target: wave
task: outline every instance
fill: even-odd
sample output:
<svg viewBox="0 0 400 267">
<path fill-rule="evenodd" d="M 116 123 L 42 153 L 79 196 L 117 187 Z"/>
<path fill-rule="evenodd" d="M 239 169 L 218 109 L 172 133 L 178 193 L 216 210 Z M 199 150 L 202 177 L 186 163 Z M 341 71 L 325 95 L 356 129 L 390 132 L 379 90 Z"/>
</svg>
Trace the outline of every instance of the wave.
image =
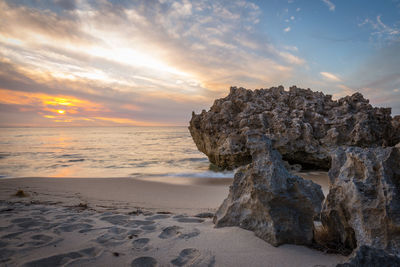
<svg viewBox="0 0 400 267">
<path fill-rule="evenodd" d="M 70 159 L 72 160 L 68 160 L 68 162 L 81 162 L 86 160 L 84 159 Z"/>
<path fill-rule="evenodd" d="M 193 157 L 191 158 L 175 159 L 170 160 L 166 161 L 165 162 L 165 163 L 170 164 L 176 164 L 185 163 L 190 162 L 188 163 L 194 162 L 192 163 L 200 162 L 209 163 L 209 160 L 206 158 L 197 158 Z"/>
<path fill-rule="evenodd" d="M 10 153 L 1 153 L 0 151 L 0 159 L 1 159 L 12 156 L 12 154 Z"/>
<path fill-rule="evenodd" d="M 80 157 L 82 155 L 78 154 L 61 154 L 63 155 L 59 155 L 59 157 L 64 158 L 65 158 Z"/>
<path fill-rule="evenodd" d="M 188 172 L 168 173 L 144 173 L 138 172 L 132 173 L 128 176 L 133 177 L 176 177 L 195 178 L 216 178 L 214 179 L 223 178 L 233 178 L 235 173 L 234 171 L 215 172 L 211 171 L 207 171 L 203 172 Z"/>
<path fill-rule="evenodd" d="M 54 169 L 61 168 L 69 167 L 72 165 L 64 164 L 53 164 L 53 165 L 46 167 L 50 169 Z"/>
<path fill-rule="evenodd" d="M 31 128 L 27 133 L 25 128 L 7 130 L 0 140 L 0 170 L 5 170 L 0 174 L 0 178 L 4 175 L 13 177 L 26 176 L 54 176 L 68 168 L 72 168 L 68 175 L 90 177 L 101 175 L 109 177 L 147 177 L 151 176 L 206 177 L 219 178 L 232 177 L 234 173 L 212 172 L 210 168 L 208 159 L 205 155 L 198 151 L 186 127 L 171 127 L 167 128 L 153 127 L 144 128 L 140 127 L 112 127 L 108 128 L 76 128 L 70 129 L 48 128 Z M 46 136 L 54 136 L 58 138 L 43 138 Z"/>
<path fill-rule="evenodd" d="M 207 171 L 203 172 L 190 172 L 174 173 L 170 173 L 163 176 L 174 177 L 180 177 L 199 178 L 233 178 L 234 174 L 234 172 L 220 172 Z"/>
<path fill-rule="evenodd" d="M 208 159 L 206 158 L 186 158 L 184 159 L 178 160 L 178 162 L 187 162 L 185 161 L 194 162 L 208 162 Z"/>
</svg>

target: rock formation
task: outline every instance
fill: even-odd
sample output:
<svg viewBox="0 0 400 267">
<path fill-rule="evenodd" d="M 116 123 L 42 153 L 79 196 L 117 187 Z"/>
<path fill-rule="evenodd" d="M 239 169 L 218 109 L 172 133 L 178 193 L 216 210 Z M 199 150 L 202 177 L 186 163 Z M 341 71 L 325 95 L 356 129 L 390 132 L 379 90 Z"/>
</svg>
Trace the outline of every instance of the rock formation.
<svg viewBox="0 0 400 267">
<path fill-rule="evenodd" d="M 241 88 L 232 87 L 227 97 L 216 100 L 207 113 L 204 109 L 200 115 L 192 114 L 189 130 L 199 150 L 206 154 L 211 162 L 220 167 L 231 169 L 238 167 L 229 194 L 214 216 L 216 227 L 237 226 L 254 231 L 257 236 L 276 246 L 284 243 L 309 244 L 318 240 L 317 234 L 325 234 L 329 244 L 337 244 L 342 251 L 353 251 L 354 258 L 342 266 L 376 266 L 378 262 L 388 266 L 392 263 L 399 264 L 400 256 L 400 143 L 395 146 L 400 140 L 400 116 L 391 117 L 391 108 L 374 108 L 359 92 L 334 101 L 330 95 L 292 87 L 287 91 L 282 86 L 252 91 Z M 302 167 L 330 169 L 330 190 L 320 213 L 323 196 L 320 186 L 292 174 L 288 170 L 298 170 Z M 318 214 L 321 219 L 323 232 L 314 231 L 314 220 Z"/>
<path fill-rule="evenodd" d="M 324 198 L 321 187 L 313 182 L 291 174 L 286 169 L 279 153 L 272 148 L 271 142 L 267 137 L 256 132 L 248 131 L 242 134 L 246 137 L 245 145 L 252 158 L 252 163 L 240 168 L 235 174 L 234 181 L 230 188 L 229 196 L 224 201 L 215 215 L 214 220 L 216 227 L 229 226 L 236 226 L 253 231 L 259 237 L 276 246 L 286 243 L 299 244 L 312 244 L 314 226 L 313 221 L 315 216 L 320 213 L 321 205 Z"/>
<path fill-rule="evenodd" d="M 392 143 L 400 143 L 400 115 L 396 116 L 395 116 L 392 121 L 392 129 L 393 127 L 392 136 Z"/>
<path fill-rule="evenodd" d="M 383 250 L 369 247 L 365 246 L 361 246 L 354 254 L 354 256 L 349 259 L 349 261 L 343 264 L 339 264 L 335 267 L 373 267 L 377 266 L 382 267 L 389 267 L 400 266 L 400 258 L 390 254 Z"/>
<path fill-rule="evenodd" d="M 274 148 L 280 152 L 283 158 L 293 164 L 300 164 L 304 167 L 315 167 L 329 169 L 330 163 L 330 150 L 341 145 L 365 147 L 387 145 L 394 145 L 396 141 L 400 139 L 400 131 L 395 132 L 394 126 L 399 129 L 399 123 L 392 123 L 391 108 L 374 108 L 369 103 L 360 93 L 356 93 L 351 96 L 347 96 L 336 101 L 332 100 L 331 96 L 318 92 L 292 87 L 287 91 L 281 86 L 268 89 L 261 89 L 252 91 L 241 88 L 231 87 L 230 92 L 227 97 L 216 100 L 208 112 L 204 111 L 197 115 L 193 113 L 189 128 L 191 135 L 199 150 L 206 154 L 211 162 L 219 167 L 231 169 L 250 163 L 251 159 L 250 151 L 245 147 L 246 139 L 242 132 L 249 130 L 258 131 L 274 141 Z"/>
<path fill-rule="evenodd" d="M 332 166 L 329 172 L 330 182 L 330 190 L 323 207 L 321 215 L 322 222 L 332 238 L 336 238 L 338 243 L 352 249 L 363 245 L 385 250 L 400 255 L 400 145 L 395 147 L 361 148 L 357 147 L 339 148 L 332 155 Z"/>
</svg>

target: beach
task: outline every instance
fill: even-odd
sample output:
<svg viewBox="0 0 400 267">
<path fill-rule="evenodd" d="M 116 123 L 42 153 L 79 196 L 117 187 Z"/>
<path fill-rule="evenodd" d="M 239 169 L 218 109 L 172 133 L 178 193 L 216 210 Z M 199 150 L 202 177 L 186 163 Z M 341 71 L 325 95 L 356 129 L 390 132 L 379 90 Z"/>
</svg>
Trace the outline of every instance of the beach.
<svg viewBox="0 0 400 267">
<path fill-rule="evenodd" d="M 219 179 L 172 177 L 122 178 L 35 178 L 0 179 L 0 246 L 1 264 L 5 266 L 53 266 L 57 265 L 70 266 L 165 266 L 333 266 L 345 259 L 341 256 L 325 253 L 302 246 L 288 245 L 274 247 L 257 237 L 252 232 L 236 227 L 214 228 L 211 216 L 227 195 L 231 179 Z M 23 190 L 25 197 L 15 197 L 17 190 Z"/>
</svg>

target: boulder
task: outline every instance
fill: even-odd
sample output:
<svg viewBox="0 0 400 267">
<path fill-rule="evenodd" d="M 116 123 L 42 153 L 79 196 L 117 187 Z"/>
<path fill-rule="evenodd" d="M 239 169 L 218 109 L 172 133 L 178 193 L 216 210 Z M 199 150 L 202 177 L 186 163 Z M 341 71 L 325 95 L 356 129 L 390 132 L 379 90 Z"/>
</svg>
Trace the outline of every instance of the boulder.
<svg viewBox="0 0 400 267">
<path fill-rule="evenodd" d="M 330 189 L 321 213 L 321 220 L 324 226 L 328 230 L 329 236 L 335 239 L 338 243 L 349 249 L 353 249 L 365 245 L 373 248 L 382 249 L 390 253 L 400 254 L 400 144 L 394 147 L 364 148 L 355 147 L 339 148 L 332 154 L 332 166 L 329 172 L 330 184 Z"/>
<path fill-rule="evenodd" d="M 253 231 L 259 237 L 275 246 L 286 243 L 297 244 L 311 244 L 313 239 L 314 219 L 320 212 L 324 197 L 320 186 L 308 180 L 303 179 L 288 172 L 280 154 L 272 148 L 272 143 L 265 135 L 261 135 L 256 131 L 248 131 L 243 134 L 246 138 L 246 147 L 249 151 L 252 158 L 251 163 L 238 169 L 234 177 L 228 196 L 219 208 L 214 217 L 215 227 L 236 226 Z"/>
<path fill-rule="evenodd" d="M 231 87 L 227 97 L 216 100 L 208 112 L 204 110 L 199 114 L 192 113 L 189 129 L 197 148 L 208 156 L 210 162 L 222 168 L 232 169 L 250 163 L 251 159 L 250 151 L 246 146 L 246 138 L 243 133 L 249 130 L 257 131 L 274 141 L 274 148 L 280 152 L 283 158 L 291 164 L 300 164 L 304 167 L 329 169 L 331 149 L 342 145 L 366 147 L 386 145 L 391 146 L 400 140 L 400 131 L 394 132 L 394 127 L 399 124 L 392 123 L 391 108 L 375 108 L 370 105 L 368 100 L 358 93 L 334 101 L 330 95 L 298 88 L 294 86 L 287 91 L 281 86 L 268 89 L 248 90 L 243 88 Z"/>
<path fill-rule="evenodd" d="M 347 262 L 342 264 L 339 264 L 335 267 L 377 267 L 375 266 L 384 267 L 389 267 L 400 266 L 400 258 L 394 255 L 387 253 L 385 250 L 381 249 L 372 248 L 367 246 L 361 246 Z"/>
</svg>

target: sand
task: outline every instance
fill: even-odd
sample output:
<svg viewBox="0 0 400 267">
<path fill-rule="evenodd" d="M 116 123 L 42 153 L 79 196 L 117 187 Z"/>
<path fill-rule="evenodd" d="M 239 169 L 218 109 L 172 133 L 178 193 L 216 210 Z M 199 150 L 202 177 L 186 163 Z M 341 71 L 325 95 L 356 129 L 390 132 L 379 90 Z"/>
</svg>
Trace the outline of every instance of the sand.
<svg viewBox="0 0 400 267">
<path fill-rule="evenodd" d="M 0 265 L 9 266 L 149 266 L 228 266 L 334 266 L 345 259 L 341 256 L 325 253 L 305 247 L 292 245 L 272 246 L 257 237 L 251 232 L 237 227 L 214 228 L 209 212 L 213 213 L 227 195 L 231 179 L 208 179 L 152 177 L 143 179 L 117 178 L 26 178 L 0 180 Z M 20 188 L 29 196 L 21 198 L 14 196 Z"/>
</svg>

